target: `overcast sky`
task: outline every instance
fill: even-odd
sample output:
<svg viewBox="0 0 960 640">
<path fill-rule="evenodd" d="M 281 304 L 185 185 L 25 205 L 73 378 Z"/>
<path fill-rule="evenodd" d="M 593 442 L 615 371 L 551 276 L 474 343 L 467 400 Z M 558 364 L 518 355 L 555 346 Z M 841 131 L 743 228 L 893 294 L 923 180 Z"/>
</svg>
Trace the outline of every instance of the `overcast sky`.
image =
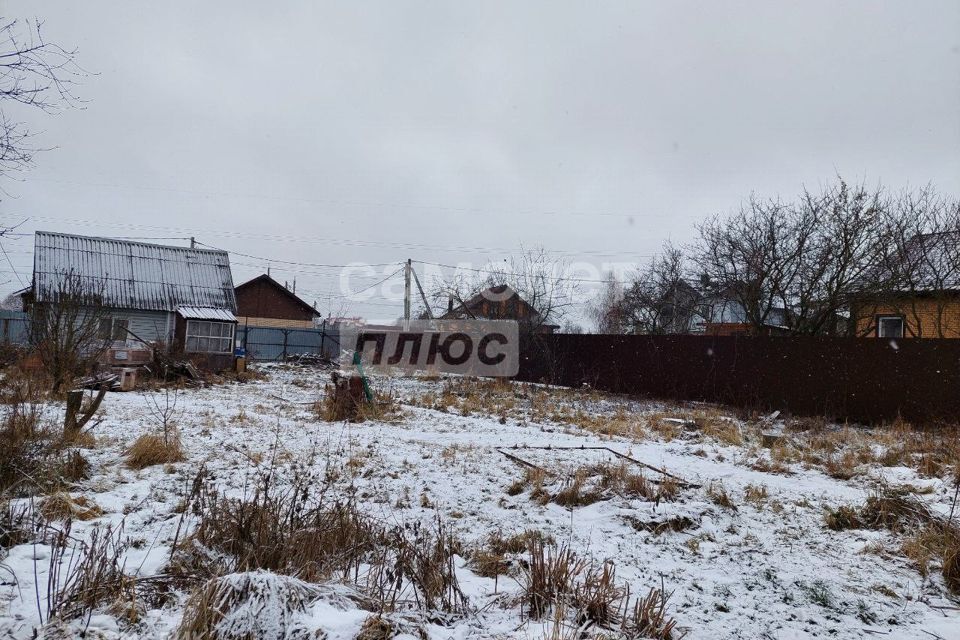
<svg viewBox="0 0 960 640">
<path fill-rule="evenodd" d="M 201 242 L 250 255 L 298 263 L 398 262 L 406 258 L 450 264 L 501 260 L 523 247 L 541 246 L 601 269 L 606 262 L 642 262 L 667 239 L 687 242 L 698 219 L 730 210 L 750 194 L 793 196 L 804 184 L 815 188 L 836 175 L 897 188 L 932 183 L 943 192 L 960 196 L 960 2 L 606 2 L 602 3 L 236 2 L 3 2 L 5 15 L 43 18 L 48 39 L 78 50 L 78 61 L 93 74 L 77 89 L 86 107 L 47 118 L 3 107 L 41 132 L 39 144 L 51 147 L 17 183 L 6 179 L 0 210 L 4 223 L 29 218 L 24 228 L 110 236 L 194 236 Z M 279 281 L 297 279 L 298 294 L 339 311 L 340 270 L 276 262 L 270 271 Z M 21 280 L 30 281 L 33 238 L 4 242 Z M 352 313 L 395 319 L 402 309 L 376 289 L 371 303 L 349 305 Z M 267 260 L 231 255 L 237 284 L 264 271 Z M 350 280 L 355 288 L 374 283 L 396 267 L 376 267 L 376 276 Z M 6 292 L 19 287 L 18 277 L 3 265 Z"/>
</svg>

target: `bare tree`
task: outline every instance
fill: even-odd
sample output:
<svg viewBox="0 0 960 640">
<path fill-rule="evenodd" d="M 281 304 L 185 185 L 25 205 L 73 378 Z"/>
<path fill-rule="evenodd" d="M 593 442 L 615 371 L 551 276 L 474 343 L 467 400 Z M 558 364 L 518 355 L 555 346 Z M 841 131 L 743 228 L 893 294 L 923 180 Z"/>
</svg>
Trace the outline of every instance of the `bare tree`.
<svg viewBox="0 0 960 640">
<path fill-rule="evenodd" d="M 52 113 L 77 103 L 78 99 L 73 91 L 78 81 L 85 73 L 75 62 L 76 50 L 69 50 L 45 40 L 42 21 L 0 18 L 0 175 L 22 170 L 30 164 L 37 149 L 31 143 L 32 134 L 23 123 L 16 121 L 9 115 L 7 105 L 15 103 L 30 108 Z"/>
<path fill-rule="evenodd" d="M 674 334 L 691 332 L 696 319 L 704 315 L 702 295 L 688 280 L 689 271 L 688 258 L 681 248 L 666 243 L 659 255 L 655 256 L 649 265 L 639 272 L 623 293 L 620 303 L 614 312 L 623 332 L 642 334 Z"/>
<path fill-rule="evenodd" d="M 489 270 L 476 272 L 474 276 L 455 274 L 434 284 L 432 298 L 441 304 L 447 303 L 458 312 L 468 317 L 477 316 L 494 319 L 515 319 L 519 321 L 522 334 L 534 334 L 543 330 L 546 325 L 559 325 L 564 321 L 575 302 L 579 287 L 576 280 L 569 275 L 569 262 L 555 257 L 542 249 L 523 252 L 518 258 L 511 258 L 506 264 L 493 267 Z M 522 303 L 529 305 L 530 313 L 522 314 Z M 477 311 L 482 305 L 484 312 Z"/>
<path fill-rule="evenodd" d="M 929 186 L 919 190 L 903 192 L 890 203 L 883 220 L 886 252 L 876 273 L 877 291 L 866 291 L 861 297 L 860 316 L 869 316 L 871 312 L 895 313 L 904 317 L 906 334 L 915 336 L 956 337 L 960 334 L 960 327 L 950 325 L 949 308 L 957 303 L 957 295 L 960 290 L 960 202 L 945 198 Z M 870 322 L 860 326 L 861 333 L 871 333 L 875 328 Z"/>
<path fill-rule="evenodd" d="M 146 394 L 147 406 L 150 415 L 162 431 L 165 444 L 170 445 L 175 434 L 176 421 L 181 412 L 177 409 L 180 387 L 164 384 L 161 390 L 157 390 L 153 393 Z M 164 367 L 164 376 L 160 379 L 166 379 L 166 367 Z"/>
<path fill-rule="evenodd" d="M 90 372 L 108 347 L 112 338 L 109 331 L 105 331 L 103 321 L 109 319 L 102 303 L 101 287 L 91 284 L 70 270 L 58 275 L 56 289 L 45 292 L 42 298 L 31 306 L 30 343 L 52 381 L 53 392 L 60 393 L 78 377 Z"/>
<path fill-rule="evenodd" d="M 801 259 L 816 224 L 810 217 L 812 212 L 787 205 L 778 200 L 760 200 L 753 197 L 734 214 L 726 218 L 717 216 L 698 226 L 699 236 L 693 259 L 709 292 L 741 306 L 745 321 L 758 333 L 770 324 L 779 310 L 787 306 L 789 292 L 801 274 Z"/>
<path fill-rule="evenodd" d="M 875 277 L 884 258 L 888 238 L 883 221 L 889 204 L 881 189 L 869 190 L 862 185 L 851 188 L 841 179 L 836 183 L 816 195 L 805 190 L 791 217 L 800 224 L 812 226 L 802 239 L 802 248 L 796 256 L 799 262 L 797 277 L 785 284 L 783 300 L 791 312 L 785 316 L 785 325 L 795 334 L 820 335 L 836 335 L 846 332 L 846 325 L 855 297 L 876 293 L 884 284 Z"/>
<path fill-rule="evenodd" d="M 624 323 L 622 315 L 623 307 L 624 287 L 614 274 L 610 272 L 599 293 L 589 306 L 589 313 L 594 322 L 596 332 L 602 334 L 619 334 L 624 333 Z"/>
</svg>

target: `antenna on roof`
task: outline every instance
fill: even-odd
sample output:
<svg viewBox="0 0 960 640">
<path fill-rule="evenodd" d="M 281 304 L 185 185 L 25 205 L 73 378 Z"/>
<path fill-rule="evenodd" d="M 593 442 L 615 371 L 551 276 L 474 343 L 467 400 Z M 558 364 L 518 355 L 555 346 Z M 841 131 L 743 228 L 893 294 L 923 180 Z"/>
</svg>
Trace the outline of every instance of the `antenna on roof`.
<svg viewBox="0 0 960 640">
<path fill-rule="evenodd" d="M 270 275 L 270 266 L 268 263 L 267 272 L 268 278 Z"/>
</svg>

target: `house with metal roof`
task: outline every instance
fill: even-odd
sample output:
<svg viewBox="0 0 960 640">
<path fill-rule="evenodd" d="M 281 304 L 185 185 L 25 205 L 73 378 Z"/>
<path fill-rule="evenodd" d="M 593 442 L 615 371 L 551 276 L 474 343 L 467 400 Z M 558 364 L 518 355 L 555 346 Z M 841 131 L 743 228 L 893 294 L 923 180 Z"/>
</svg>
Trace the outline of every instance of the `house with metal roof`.
<svg viewBox="0 0 960 640">
<path fill-rule="evenodd" d="M 25 305 L 56 304 L 58 296 L 68 282 L 79 283 L 90 302 L 105 310 L 100 328 L 102 338 L 110 342 L 106 357 L 111 365 L 137 364 L 150 360 L 153 349 L 161 347 L 227 364 L 233 353 L 237 308 L 228 254 L 220 250 L 160 245 L 134 241 L 38 231 L 36 235 L 32 286 L 25 298 Z"/>
</svg>

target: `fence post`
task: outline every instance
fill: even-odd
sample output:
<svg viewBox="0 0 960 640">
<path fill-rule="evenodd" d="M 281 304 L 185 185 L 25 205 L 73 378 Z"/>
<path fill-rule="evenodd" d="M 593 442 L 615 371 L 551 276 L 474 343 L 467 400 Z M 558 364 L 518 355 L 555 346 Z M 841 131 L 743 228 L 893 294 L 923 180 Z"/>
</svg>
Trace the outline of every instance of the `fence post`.
<svg viewBox="0 0 960 640">
<path fill-rule="evenodd" d="M 282 358 L 285 362 L 287 359 L 288 337 L 289 331 L 288 329 L 282 329 L 283 337 L 283 349 Z"/>
<path fill-rule="evenodd" d="M 321 340 L 318 355 L 323 356 L 325 355 L 325 349 L 324 351 L 325 343 L 325 332 L 326 320 L 324 319 L 322 323 L 321 330 Z"/>
</svg>

